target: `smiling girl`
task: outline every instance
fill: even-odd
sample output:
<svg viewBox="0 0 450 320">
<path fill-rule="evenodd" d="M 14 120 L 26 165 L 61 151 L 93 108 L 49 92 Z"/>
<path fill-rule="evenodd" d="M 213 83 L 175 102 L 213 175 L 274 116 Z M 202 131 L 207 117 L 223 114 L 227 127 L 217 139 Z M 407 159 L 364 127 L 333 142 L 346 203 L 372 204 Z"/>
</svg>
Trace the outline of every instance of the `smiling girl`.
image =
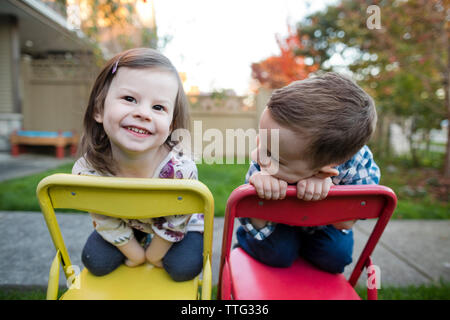
<svg viewBox="0 0 450 320">
<path fill-rule="evenodd" d="M 189 121 L 187 99 L 177 71 L 167 58 L 153 49 L 140 48 L 129 50 L 117 55 L 108 62 L 97 78 L 91 93 L 84 119 L 84 132 L 81 144 L 82 156 L 75 164 L 71 173 L 80 174 L 125 177 L 148 178 L 197 179 L 197 169 L 193 160 L 173 149 L 177 144 L 171 140 L 171 133 L 178 128 L 187 128 Z M 113 218 L 91 212 L 95 229 L 88 239 L 82 253 L 82 260 L 87 269 L 95 275 L 100 276 L 110 273 L 123 263 L 130 267 L 137 266 L 147 261 L 157 267 L 163 267 L 175 281 L 184 281 L 192 279 L 200 273 L 202 266 L 202 250 L 203 214 L 177 215 L 156 218 L 135 220 Z"/>
</svg>

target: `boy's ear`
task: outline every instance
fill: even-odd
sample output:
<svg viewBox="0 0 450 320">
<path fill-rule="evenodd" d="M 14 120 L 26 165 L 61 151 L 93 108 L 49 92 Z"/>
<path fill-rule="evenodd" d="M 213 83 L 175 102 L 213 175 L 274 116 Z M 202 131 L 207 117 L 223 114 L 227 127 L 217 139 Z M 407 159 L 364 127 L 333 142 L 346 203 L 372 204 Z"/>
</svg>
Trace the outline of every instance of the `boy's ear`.
<svg viewBox="0 0 450 320">
<path fill-rule="evenodd" d="M 258 157 L 257 152 L 258 154 L 259 137 L 258 133 L 255 138 L 256 142 L 255 140 L 256 145 L 255 149 L 252 150 L 250 154 L 250 156 L 251 160 L 252 160 L 256 162 L 257 162 Z"/>
<path fill-rule="evenodd" d="M 328 166 L 323 166 L 315 176 L 322 179 L 326 179 L 325 178 L 339 175 L 339 171 L 336 169 L 332 167 L 335 165 L 326 165 Z"/>
</svg>

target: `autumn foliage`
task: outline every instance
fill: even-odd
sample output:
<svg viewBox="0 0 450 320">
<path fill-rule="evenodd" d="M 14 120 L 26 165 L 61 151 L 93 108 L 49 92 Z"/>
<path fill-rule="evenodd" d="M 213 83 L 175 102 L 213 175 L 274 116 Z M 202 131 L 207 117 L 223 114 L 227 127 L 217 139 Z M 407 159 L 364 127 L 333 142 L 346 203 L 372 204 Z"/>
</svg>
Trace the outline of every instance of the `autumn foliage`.
<svg viewBox="0 0 450 320">
<path fill-rule="evenodd" d="M 275 89 L 280 88 L 296 80 L 301 80 L 307 78 L 309 74 L 317 70 L 319 65 L 315 64 L 309 65 L 305 63 L 305 58 L 296 54 L 301 48 L 301 43 L 296 33 L 292 31 L 290 27 L 288 27 L 288 36 L 284 38 L 276 35 L 276 40 L 280 50 L 280 55 L 276 56 L 272 56 L 258 63 L 253 63 L 251 67 L 252 69 L 252 77 L 258 81 L 261 86 L 270 89 Z"/>
</svg>

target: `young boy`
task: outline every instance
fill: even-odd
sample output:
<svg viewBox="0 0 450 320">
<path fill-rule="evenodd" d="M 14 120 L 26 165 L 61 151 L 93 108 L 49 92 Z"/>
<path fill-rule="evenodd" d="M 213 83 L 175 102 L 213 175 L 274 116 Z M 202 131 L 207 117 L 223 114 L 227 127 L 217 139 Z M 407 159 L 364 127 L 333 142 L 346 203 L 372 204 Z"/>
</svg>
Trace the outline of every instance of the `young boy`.
<svg viewBox="0 0 450 320">
<path fill-rule="evenodd" d="M 257 139 L 257 149 L 252 152 L 252 160 L 245 182 L 252 184 L 261 198 L 275 200 L 285 198 L 287 184 L 295 184 L 297 188 L 297 198 L 309 201 L 325 199 L 332 184 L 379 184 L 380 172 L 366 143 L 374 131 L 377 118 L 375 106 L 371 97 L 352 81 L 338 74 L 330 72 L 317 77 L 295 82 L 274 92 L 260 119 L 260 135 L 264 128 L 268 135 L 264 146 L 263 139 Z M 342 273 L 345 266 L 352 262 L 353 234 L 351 228 L 355 221 L 348 221 L 320 227 L 295 227 L 252 218 L 240 218 L 242 225 L 238 228 L 237 237 L 240 247 L 257 260 L 274 267 L 288 267 L 300 255 L 321 269 L 333 273 Z M 271 154 L 270 136 L 273 129 L 278 130 L 279 140 L 278 155 Z M 267 159 L 260 157 L 261 153 L 267 155 Z M 278 169 L 273 171 L 274 163 Z"/>
</svg>

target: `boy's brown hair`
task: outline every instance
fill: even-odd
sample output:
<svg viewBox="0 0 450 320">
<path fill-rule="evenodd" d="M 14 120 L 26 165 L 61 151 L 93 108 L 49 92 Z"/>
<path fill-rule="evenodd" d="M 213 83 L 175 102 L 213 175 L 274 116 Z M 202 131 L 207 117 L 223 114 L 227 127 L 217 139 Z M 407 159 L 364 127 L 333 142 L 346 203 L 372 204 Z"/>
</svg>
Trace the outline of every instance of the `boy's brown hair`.
<svg viewBox="0 0 450 320">
<path fill-rule="evenodd" d="M 94 119 L 94 115 L 98 113 L 103 113 L 104 103 L 111 83 L 119 68 L 124 67 L 140 69 L 147 69 L 166 70 L 172 73 L 176 77 L 178 84 L 178 90 L 173 113 L 172 128 L 172 132 L 179 128 L 184 128 L 188 129 L 189 123 L 189 115 L 188 100 L 184 91 L 183 86 L 177 71 L 168 58 L 157 51 L 149 48 L 136 48 L 128 50 L 117 55 L 108 61 L 98 76 L 91 92 L 87 108 L 84 117 L 83 127 L 84 131 L 81 141 L 80 150 L 80 155 L 84 157 L 93 168 L 99 172 L 105 174 L 115 174 L 115 164 L 112 157 L 110 141 L 103 128 L 103 124 L 97 123 Z M 170 150 L 177 143 L 172 141 L 170 134 L 165 143 Z"/>
<path fill-rule="evenodd" d="M 297 133 L 301 138 L 308 139 L 308 146 L 306 150 L 299 151 L 299 157 L 303 160 L 307 160 L 312 168 L 319 168 L 326 165 L 343 163 L 349 159 L 367 143 L 375 129 L 377 117 L 374 101 L 369 95 L 354 82 L 348 78 L 333 72 L 329 72 L 323 75 L 291 83 L 287 86 L 273 92 L 267 107 L 273 119 L 279 124 Z"/>
</svg>

